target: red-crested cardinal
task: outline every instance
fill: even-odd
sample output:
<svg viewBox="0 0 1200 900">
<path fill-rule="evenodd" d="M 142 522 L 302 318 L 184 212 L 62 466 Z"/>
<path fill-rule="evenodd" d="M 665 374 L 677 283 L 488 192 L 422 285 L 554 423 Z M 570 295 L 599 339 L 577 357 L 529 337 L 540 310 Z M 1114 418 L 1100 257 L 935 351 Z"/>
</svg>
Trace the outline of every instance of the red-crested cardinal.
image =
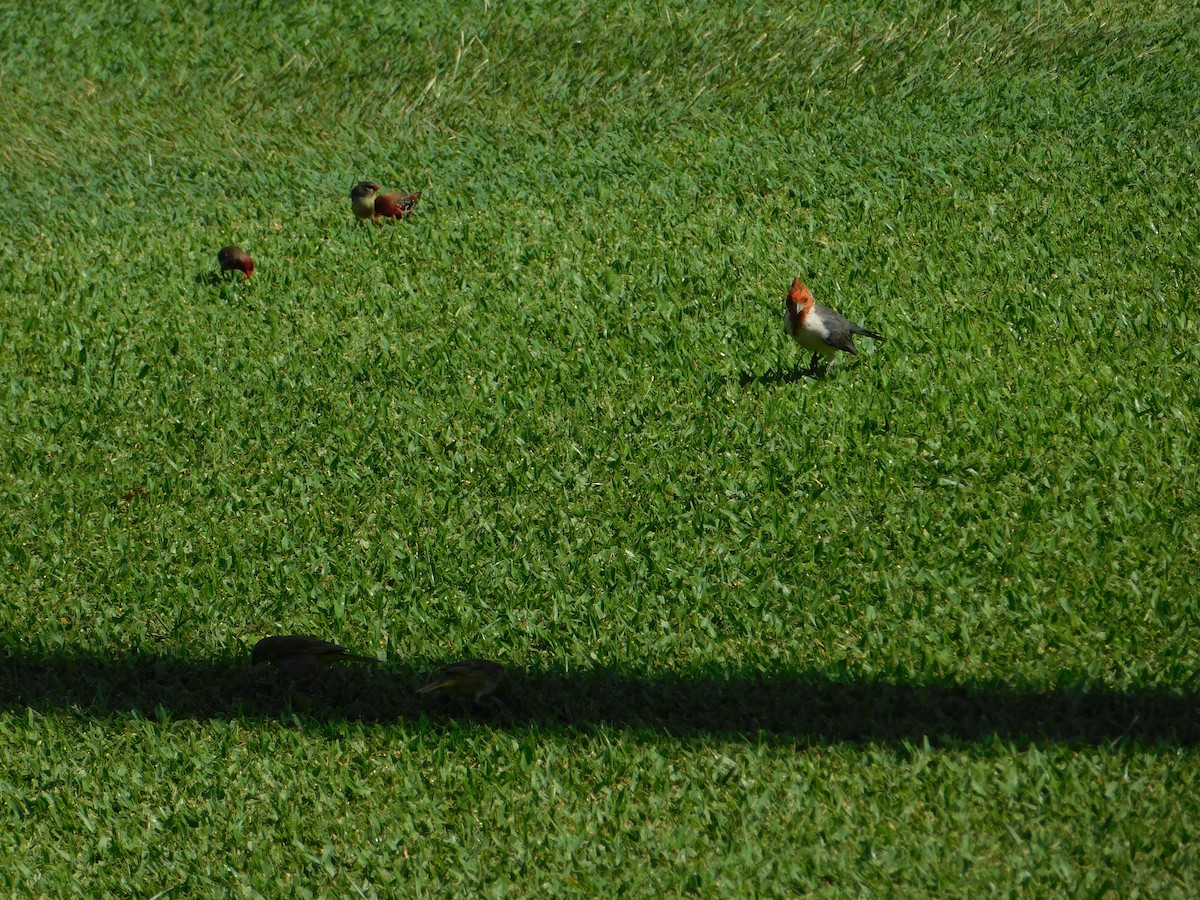
<svg viewBox="0 0 1200 900">
<path fill-rule="evenodd" d="M 400 192 L 378 193 L 381 189 L 379 185 L 371 182 L 363 181 L 356 184 L 351 191 L 352 207 L 355 215 L 360 219 L 371 219 L 376 222 L 382 217 L 391 218 L 402 218 L 411 212 L 419 201 L 420 193 L 407 194 Z"/>
<path fill-rule="evenodd" d="M 250 255 L 237 245 L 229 245 L 220 249 L 217 258 L 223 272 L 232 270 L 241 271 L 248 280 L 254 274 L 254 263 Z"/>
<path fill-rule="evenodd" d="M 790 336 L 804 348 L 813 352 L 808 374 L 815 378 L 819 373 L 818 365 L 821 355 L 831 359 L 840 350 L 857 356 L 857 351 L 853 341 L 853 335 L 863 335 L 880 341 L 884 339 L 882 335 L 863 328 L 848 320 L 832 309 L 815 303 L 812 294 L 799 278 L 795 278 L 786 299 L 786 323 Z"/>
</svg>

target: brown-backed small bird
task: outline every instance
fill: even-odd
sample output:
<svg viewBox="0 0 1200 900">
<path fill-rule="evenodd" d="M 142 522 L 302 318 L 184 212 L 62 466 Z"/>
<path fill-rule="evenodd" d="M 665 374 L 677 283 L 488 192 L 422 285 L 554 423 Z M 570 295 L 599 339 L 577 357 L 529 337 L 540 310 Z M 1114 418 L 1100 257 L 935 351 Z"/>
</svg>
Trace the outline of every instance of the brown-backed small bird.
<svg viewBox="0 0 1200 900">
<path fill-rule="evenodd" d="M 239 245 L 229 245 L 220 249 L 217 258 L 223 272 L 232 270 L 241 271 L 248 280 L 253 274 L 255 266 L 252 258 Z"/>
<path fill-rule="evenodd" d="M 400 192 L 379 193 L 381 189 L 379 185 L 371 182 L 363 181 L 356 184 L 351 191 L 352 208 L 357 218 L 364 219 L 371 219 L 377 223 L 380 217 L 395 218 L 402 218 L 413 210 L 419 201 L 420 193 L 407 194 Z"/>
<path fill-rule="evenodd" d="M 263 663 L 271 663 L 290 676 L 301 676 L 311 674 L 324 667 L 344 661 L 380 662 L 378 659 L 349 653 L 341 646 L 313 636 L 301 635 L 282 635 L 262 638 L 252 649 L 252 664 L 257 665 Z"/>
<path fill-rule="evenodd" d="M 482 658 L 453 663 L 443 668 L 437 679 L 417 691 L 418 695 L 441 690 L 448 691 L 458 696 L 472 700 L 478 703 L 488 699 L 499 699 L 508 695 L 512 689 L 512 683 L 502 666 L 497 663 Z"/>
<path fill-rule="evenodd" d="M 809 376 L 816 377 L 819 372 L 818 364 L 821 356 L 832 358 L 839 351 L 858 355 L 852 337 L 857 334 L 883 341 L 883 335 L 864 329 L 848 320 L 832 309 L 816 304 L 810 291 L 797 276 L 793 282 L 785 300 L 787 328 L 791 337 L 805 349 L 813 351 L 809 372 Z"/>
</svg>

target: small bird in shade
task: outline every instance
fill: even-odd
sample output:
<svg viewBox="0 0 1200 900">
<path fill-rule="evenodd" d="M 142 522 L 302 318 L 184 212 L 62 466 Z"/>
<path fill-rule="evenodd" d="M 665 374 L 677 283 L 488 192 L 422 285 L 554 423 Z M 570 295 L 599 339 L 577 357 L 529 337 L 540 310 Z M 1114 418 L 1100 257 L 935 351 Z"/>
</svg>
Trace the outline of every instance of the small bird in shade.
<svg viewBox="0 0 1200 900">
<path fill-rule="evenodd" d="M 857 350 L 853 341 L 853 335 L 862 335 L 883 341 L 883 335 L 864 329 L 827 307 L 815 304 L 812 294 L 799 278 L 795 278 L 786 298 L 786 323 L 790 336 L 804 348 L 813 352 L 808 374 L 815 378 L 819 373 L 818 365 L 821 355 L 831 359 L 840 350 L 857 356 Z"/>
<path fill-rule="evenodd" d="M 232 270 L 241 271 L 248 280 L 253 274 L 255 266 L 253 260 L 239 245 L 229 245 L 220 249 L 217 258 L 223 272 Z"/>
<path fill-rule="evenodd" d="M 381 188 L 378 184 L 363 181 L 356 184 L 351 191 L 352 207 L 355 215 L 360 219 L 370 219 L 378 223 L 380 217 L 393 218 L 402 218 L 411 212 L 419 201 L 420 193 L 407 194 L 400 192 L 379 193 Z"/>
<path fill-rule="evenodd" d="M 512 689 L 512 682 L 500 664 L 484 659 L 475 659 L 447 665 L 433 682 L 417 690 L 417 694 L 423 694 L 443 690 L 478 703 L 490 699 L 498 701 L 509 695 Z"/>
<path fill-rule="evenodd" d="M 294 677 L 312 674 L 322 668 L 344 661 L 379 662 L 378 659 L 349 653 L 341 646 L 313 636 L 301 635 L 282 635 L 262 638 L 252 649 L 252 663 L 256 665 L 263 663 L 272 663 L 285 673 Z"/>
</svg>

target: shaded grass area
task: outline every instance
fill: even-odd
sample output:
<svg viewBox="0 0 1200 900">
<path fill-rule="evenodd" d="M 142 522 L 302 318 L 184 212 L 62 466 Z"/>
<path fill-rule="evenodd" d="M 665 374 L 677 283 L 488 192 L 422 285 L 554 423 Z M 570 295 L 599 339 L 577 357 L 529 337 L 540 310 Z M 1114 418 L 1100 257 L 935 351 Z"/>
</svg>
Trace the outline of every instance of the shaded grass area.
<svg viewBox="0 0 1200 900">
<path fill-rule="evenodd" d="M 749 675 L 724 670 L 709 675 L 652 677 L 621 672 L 526 671 L 514 674 L 519 693 L 504 707 L 420 698 L 412 690 L 429 679 L 430 668 L 391 663 L 385 668 L 348 664 L 313 678 L 292 682 L 269 669 L 159 655 L 103 660 L 83 655 L 34 658 L 9 654 L 0 683 L 0 708 L 111 718 L 131 714 L 164 719 L 276 718 L 291 711 L 315 722 L 356 722 L 375 725 L 427 718 L 484 719 L 507 728 L 572 729 L 612 728 L 709 738 L 786 738 L 803 744 L 929 742 L 954 745 L 991 739 L 1086 746 L 1120 740 L 1164 746 L 1194 747 L 1200 739 L 1200 718 L 1195 691 L 1115 690 L 1099 686 L 1070 686 L 1022 689 L 1004 684 L 921 684 L 877 679 L 836 680 L 820 673 L 796 672 Z"/>
</svg>

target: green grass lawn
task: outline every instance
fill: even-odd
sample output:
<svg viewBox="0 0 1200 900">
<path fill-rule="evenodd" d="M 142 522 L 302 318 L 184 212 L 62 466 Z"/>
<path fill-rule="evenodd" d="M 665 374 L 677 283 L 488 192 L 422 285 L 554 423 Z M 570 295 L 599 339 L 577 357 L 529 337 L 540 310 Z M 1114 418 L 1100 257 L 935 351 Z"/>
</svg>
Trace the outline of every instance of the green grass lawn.
<svg viewBox="0 0 1200 900">
<path fill-rule="evenodd" d="M 363 2 L 200 5 L 69 1 L 0 8 L 0 830 L 3 896 L 1195 896 L 1200 893 L 1200 315 L 1196 312 L 1200 239 L 1200 12 L 1191 3 L 789 4 Z M 886 335 L 814 380 L 782 329 L 783 293 L 798 274 L 821 302 Z M 249 649 L 263 634 L 312 632 L 383 660 L 298 686 L 249 665 Z M 412 693 L 441 663 L 479 655 L 505 663 L 519 684 L 507 709 L 469 708 Z M 377 228 L 353 220 L 347 192 L 361 178 L 423 195 L 415 216 Z M 254 279 L 215 278 L 217 249 L 239 242 L 257 261 Z"/>
</svg>

